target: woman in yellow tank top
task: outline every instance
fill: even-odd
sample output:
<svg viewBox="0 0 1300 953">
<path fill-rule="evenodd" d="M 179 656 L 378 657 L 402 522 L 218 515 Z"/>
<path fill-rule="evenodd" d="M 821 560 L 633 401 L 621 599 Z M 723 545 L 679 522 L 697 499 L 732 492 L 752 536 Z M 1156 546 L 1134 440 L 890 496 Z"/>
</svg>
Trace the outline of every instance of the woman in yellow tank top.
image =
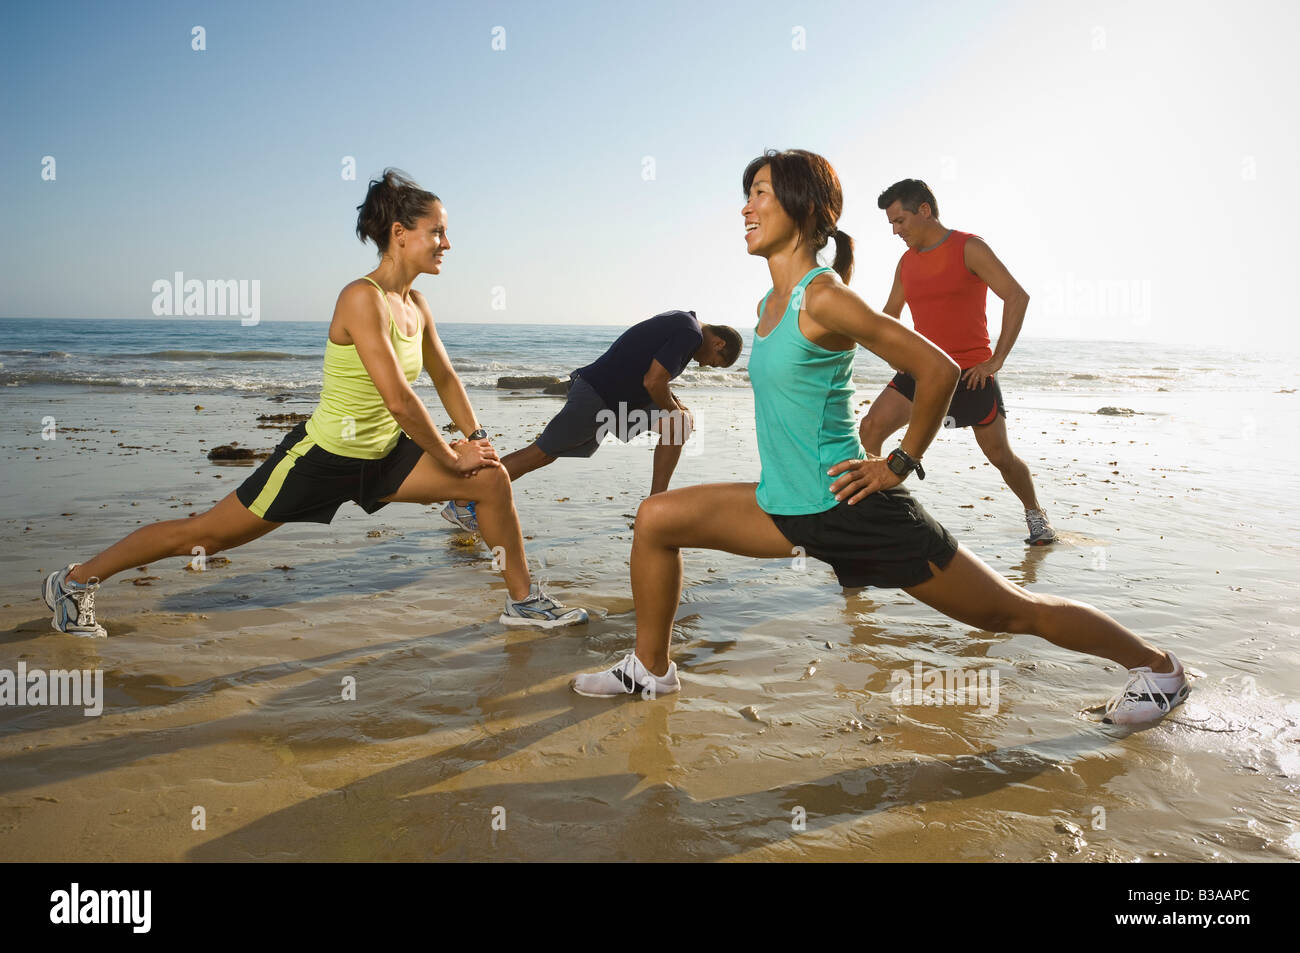
<svg viewBox="0 0 1300 953">
<path fill-rule="evenodd" d="M 43 595 L 54 614 L 53 628 L 76 635 L 102 638 L 107 633 L 95 620 L 95 595 L 100 583 L 120 571 L 172 555 L 190 556 L 199 546 L 208 556 L 249 542 L 288 522 L 330 522 L 343 502 L 354 501 L 370 514 L 392 502 L 431 503 L 459 498 L 474 501 L 480 535 L 501 559 L 508 594 L 501 623 L 549 628 L 586 622 L 586 611 L 561 605 L 530 580 L 509 477 L 480 424 L 439 338 L 426 300 L 411 285 L 420 274 L 439 274 L 448 243 L 446 210 L 439 198 L 391 168 L 371 183 L 358 215 L 357 237 L 374 242 L 381 254 L 380 264 L 368 275 L 350 283 L 340 292 L 327 337 L 321 400 L 310 420 L 291 431 L 273 453 L 237 490 L 197 517 L 144 526 L 83 564 L 71 564 L 46 578 Z M 427 369 L 445 409 L 466 438 L 447 444 L 411 384 Z"/>
</svg>

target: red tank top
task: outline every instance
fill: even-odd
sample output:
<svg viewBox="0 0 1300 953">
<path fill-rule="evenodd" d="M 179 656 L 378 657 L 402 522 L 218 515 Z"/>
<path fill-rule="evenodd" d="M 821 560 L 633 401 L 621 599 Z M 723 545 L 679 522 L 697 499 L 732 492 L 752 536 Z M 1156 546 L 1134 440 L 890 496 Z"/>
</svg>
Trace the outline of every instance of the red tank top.
<svg viewBox="0 0 1300 953">
<path fill-rule="evenodd" d="M 951 230 L 947 238 L 936 247 L 924 252 L 909 248 L 902 257 L 900 274 L 907 304 L 911 312 L 915 329 L 950 356 L 963 370 L 990 359 L 992 355 L 985 311 L 987 284 L 967 269 L 964 262 L 964 247 L 973 234 Z"/>
</svg>

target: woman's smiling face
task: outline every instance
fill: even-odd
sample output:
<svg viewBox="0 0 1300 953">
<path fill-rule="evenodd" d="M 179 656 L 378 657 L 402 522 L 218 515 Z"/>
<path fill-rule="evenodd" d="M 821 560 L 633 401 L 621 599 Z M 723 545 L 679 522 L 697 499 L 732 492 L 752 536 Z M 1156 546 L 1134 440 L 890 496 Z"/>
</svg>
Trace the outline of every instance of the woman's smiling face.
<svg viewBox="0 0 1300 953">
<path fill-rule="evenodd" d="M 766 257 L 790 241 L 797 233 L 795 223 L 778 201 L 772 184 L 770 165 L 763 165 L 754 176 L 742 214 L 745 226 L 745 240 L 748 254 Z"/>
<path fill-rule="evenodd" d="M 413 264 L 423 273 L 439 274 L 443 255 L 451 247 L 447 235 L 447 212 L 440 200 L 431 204 L 426 214 L 417 219 L 412 229 L 402 231 L 402 257 Z"/>
</svg>

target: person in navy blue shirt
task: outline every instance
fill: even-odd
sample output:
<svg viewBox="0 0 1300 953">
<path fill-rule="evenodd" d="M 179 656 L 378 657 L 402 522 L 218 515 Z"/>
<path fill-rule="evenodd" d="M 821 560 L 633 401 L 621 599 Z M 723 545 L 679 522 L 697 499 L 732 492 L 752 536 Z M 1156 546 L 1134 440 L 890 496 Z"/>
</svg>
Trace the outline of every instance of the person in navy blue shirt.
<svg viewBox="0 0 1300 953">
<path fill-rule="evenodd" d="M 566 404 L 532 445 L 501 459 L 513 480 L 560 457 L 591 457 L 607 432 L 624 442 L 650 429 L 661 434 L 655 450 L 651 494 L 665 491 L 695 419 L 669 387 L 669 382 L 679 376 L 693 360 L 706 367 L 730 367 L 738 358 L 743 345 L 739 332 L 729 326 L 701 324 L 693 311 L 667 311 L 628 328 L 599 359 L 572 372 Z"/>
<path fill-rule="evenodd" d="M 701 324 L 693 311 L 667 311 L 630 327 L 597 360 L 571 373 L 565 405 L 532 444 L 501 458 L 512 481 L 561 457 L 591 457 L 608 433 L 625 442 L 652 429 L 661 435 L 654 452 L 651 495 L 665 491 L 695 422 L 692 414 L 667 386 L 694 360 L 704 367 L 731 367 L 738 358 L 744 344 L 738 332 L 730 326 Z M 443 509 L 446 519 L 474 532 L 477 522 L 471 506 L 456 501 Z"/>
</svg>

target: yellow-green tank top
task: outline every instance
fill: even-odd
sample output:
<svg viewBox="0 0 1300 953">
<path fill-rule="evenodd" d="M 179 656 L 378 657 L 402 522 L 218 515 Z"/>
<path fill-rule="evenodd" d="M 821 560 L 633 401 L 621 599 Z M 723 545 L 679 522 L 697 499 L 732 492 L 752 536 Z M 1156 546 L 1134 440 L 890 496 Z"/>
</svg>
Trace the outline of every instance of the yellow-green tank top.
<svg viewBox="0 0 1300 953">
<path fill-rule="evenodd" d="M 327 339 L 320 402 L 306 425 L 306 432 L 319 446 L 332 453 L 351 458 L 376 459 L 386 456 L 398 442 L 401 431 L 357 353 L 355 345 L 342 345 Z M 408 383 L 414 383 L 422 369 L 422 334 L 418 332 L 410 337 L 403 335 L 397 327 L 386 295 L 378 283 L 366 277 L 381 292 L 389 318 L 390 340 Z"/>
</svg>

